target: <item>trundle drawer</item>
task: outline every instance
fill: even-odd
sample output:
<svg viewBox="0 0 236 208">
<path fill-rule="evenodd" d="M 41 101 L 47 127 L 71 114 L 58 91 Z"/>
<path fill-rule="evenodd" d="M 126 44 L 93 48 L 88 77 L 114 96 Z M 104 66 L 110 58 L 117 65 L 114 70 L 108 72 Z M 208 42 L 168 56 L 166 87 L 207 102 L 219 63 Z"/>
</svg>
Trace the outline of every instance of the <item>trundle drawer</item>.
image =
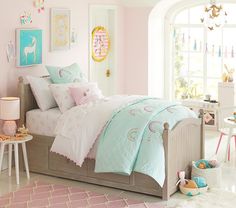
<svg viewBox="0 0 236 208">
<path fill-rule="evenodd" d="M 49 169 L 54 171 L 58 171 L 67 173 L 71 173 L 73 174 L 86 176 L 87 174 L 87 166 L 86 162 L 84 163 L 82 167 L 75 165 L 75 163 L 65 157 L 55 153 L 51 152 L 49 154 Z"/>
<path fill-rule="evenodd" d="M 29 167 L 30 171 L 42 172 L 48 170 L 48 156 L 49 148 L 47 144 L 45 145 L 34 141 L 34 138 L 33 140 L 26 143 L 27 149 L 28 159 Z"/>
<path fill-rule="evenodd" d="M 130 184 L 130 176 L 126 176 L 118 174 L 106 173 L 95 173 L 94 170 L 95 164 L 95 160 L 88 159 L 87 161 L 88 167 L 88 176 L 94 178 L 99 179 L 103 179 L 104 181 L 117 182 L 125 184 Z"/>
</svg>

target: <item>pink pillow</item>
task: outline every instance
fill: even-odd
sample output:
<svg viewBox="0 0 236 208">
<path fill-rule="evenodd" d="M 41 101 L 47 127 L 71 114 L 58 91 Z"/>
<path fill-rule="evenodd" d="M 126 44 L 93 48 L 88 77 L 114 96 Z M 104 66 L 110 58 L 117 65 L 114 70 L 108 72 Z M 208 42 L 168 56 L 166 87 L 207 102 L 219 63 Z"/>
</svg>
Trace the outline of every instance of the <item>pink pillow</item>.
<svg viewBox="0 0 236 208">
<path fill-rule="evenodd" d="M 98 99 L 104 98 L 103 97 L 103 96 L 100 89 L 98 87 L 96 83 L 85 83 L 78 87 L 70 87 L 69 89 L 72 96 L 76 104 L 77 105 L 81 105 L 85 104 L 89 102 L 95 101 Z"/>
</svg>

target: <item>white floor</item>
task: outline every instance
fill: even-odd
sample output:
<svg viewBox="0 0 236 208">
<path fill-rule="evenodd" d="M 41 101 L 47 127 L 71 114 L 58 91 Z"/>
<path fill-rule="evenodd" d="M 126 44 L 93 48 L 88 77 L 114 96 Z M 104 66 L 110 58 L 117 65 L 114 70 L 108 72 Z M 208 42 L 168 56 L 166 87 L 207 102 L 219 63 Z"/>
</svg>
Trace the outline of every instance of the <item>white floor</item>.
<svg viewBox="0 0 236 208">
<path fill-rule="evenodd" d="M 165 203 L 160 198 L 139 194 L 120 190 L 116 189 L 99 186 L 68 180 L 58 178 L 54 177 L 50 177 L 43 175 L 30 173 L 31 179 L 27 180 L 26 174 L 23 172 L 20 173 L 20 185 L 16 186 L 14 171 L 13 169 L 12 177 L 8 177 L 8 170 L 4 170 L 0 176 L 0 196 L 10 192 L 14 191 L 27 184 L 35 180 L 46 181 L 54 183 L 63 184 L 70 186 L 78 186 L 101 193 L 108 193 L 114 195 L 118 195 L 124 197 L 146 201 L 150 202 L 155 201 L 155 202 L 160 201 L 160 203 Z M 231 149 L 231 161 L 226 163 L 222 163 L 223 167 L 223 184 L 222 188 L 236 193 L 236 156 L 235 151 L 236 153 L 234 141 L 232 138 Z M 219 136 L 219 132 L 210 131 L 206 131 L 206 138 L 205 149 L 206 159 L 209 159 L 215 157 L 215 151 Z M 223 162 L 225 154 L 226 142 L 227 138 L 225 137 L 222 141 L 217 158 L 219 160 Z M 177 193 L 172 196 L 170 202 L 169 200 L 168 205 L 173 205 L 180 200 L 184 199 L 187 197 L 179 193 Z"/>
</svg>

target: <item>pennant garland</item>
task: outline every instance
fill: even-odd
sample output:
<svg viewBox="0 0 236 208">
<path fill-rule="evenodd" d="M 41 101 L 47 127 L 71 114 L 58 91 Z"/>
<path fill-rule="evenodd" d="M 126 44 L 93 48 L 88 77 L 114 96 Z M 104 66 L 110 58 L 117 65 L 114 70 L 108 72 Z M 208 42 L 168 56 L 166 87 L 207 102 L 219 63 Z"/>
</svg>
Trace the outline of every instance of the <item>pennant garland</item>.
<svg viewBox="0 0 236 208">
<path fill-rule="evenodd" d="M 214 44 L 212 44 L 210 47 L 209 44 L 207 42 L 205 45 L 205 53 L 211 53 L 212 56 L 218 55 L 218 57 L 219 57 L 229 58 L 229 55 L 228 46 L 222 47 L 221 45 L 217 46 Z M 192 37 L 191 39 L 191 36 L 188 36 L 188 41 L 189 43 L 192 42 L 193 46 L 193 51 L 197 51 L 202 52 L 203 46 L 203 42 L 200 40 L 195 39 L 191 41 Z M 184 46 L 186 43 L 186 37 L 185 33 L 181 33 L 183 34 L 179 34 L 182 39 L 182 45 Z M 235 57 L 235 53 L 234 46 L 231 47 L 230 58 L 234 58 Z M 180 37 L 177 34 L 177 32 L 174 28 L 173 37 L 175 38 Z M 211 51 L 209 51 L 209 46 L 210 48 L 211 46 Z"/>
<path fill-rule="evenodd" d="M 197 48 L 197 40 L 195 38 L 194 43 L 194 49 L 196 52 Z"/>
<path fill-rule="evenodd" d="M 176 35 L 176 28 L 174 28 L 173 36 L 175 39 Z"/>
<path fill-rule="evenodd" d="M 225 49 L 225 53 L 224 54 L 226 59 L 228 56 L 228 50 L 226 45 Z"/>
<path fill-rule="evenodd" d="M 202 41 L 200 41 L 199 51 L 201 52 L 202 50 Z"/>
<path fill-rule="evenodd" d="M 218 55 L 220 58 L 222 55 L 221 46 L 219 46 L 219 50 Z"/>
</svg>

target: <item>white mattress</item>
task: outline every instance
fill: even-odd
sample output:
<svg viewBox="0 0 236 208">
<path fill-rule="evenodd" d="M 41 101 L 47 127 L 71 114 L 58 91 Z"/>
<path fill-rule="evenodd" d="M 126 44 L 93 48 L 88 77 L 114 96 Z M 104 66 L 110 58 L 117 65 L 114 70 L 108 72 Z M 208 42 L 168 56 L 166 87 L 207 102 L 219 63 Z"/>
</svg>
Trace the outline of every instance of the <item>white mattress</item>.
<svg viewBox="0 0 236 208">
<path fill-rule="evenodd" d="M 60 108 L 53 108 L 43 112 L 39 109 L 35 109 L 27 112 L 26 115 L 26 126 L 29 130 L 29 132 L 34 134 L 48 136 L 55 136 L 54 131 L 56 127 L 58 118 L 62 115 L 59 109 Z"/>
</svg>

